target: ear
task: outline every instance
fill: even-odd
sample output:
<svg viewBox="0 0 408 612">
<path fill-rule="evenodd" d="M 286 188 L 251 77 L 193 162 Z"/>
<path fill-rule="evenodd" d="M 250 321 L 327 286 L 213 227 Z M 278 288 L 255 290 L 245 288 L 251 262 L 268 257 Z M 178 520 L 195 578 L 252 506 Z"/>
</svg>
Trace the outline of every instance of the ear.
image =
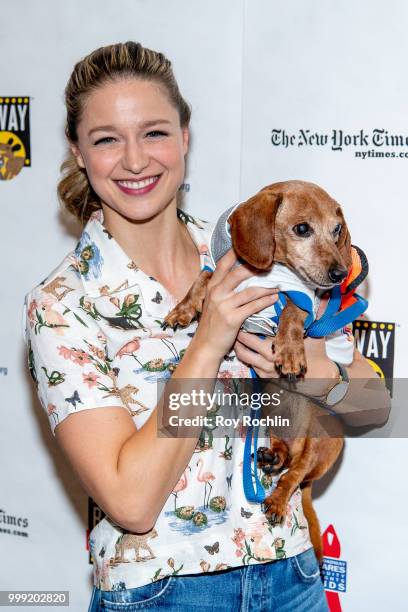
<svg viewBox="0 0 408 612">
<path fill-rule="evenodd" d="M 351 245 L 351 239 L 349 231 L 343 214 L 340 209 L 340 213 L 342 218 L 342 228 L 340 232 L 337 244 L 341 256 L 348 271 L 352 266 Z"/>
<path fill-rule="evenodd" d="M 70 146 L 71 150 L 72 153 L 75 158 L 77 163 L 80 168 L 85 168 L 85 164 L 81 153 L 79 148 L 76 144 L 72 143 Z"/>
<path fill-rule="evenodd" d="M 189 129 L 188 127 L 184 127 L 185 128 L 182 128 L 183 148 L 183 154 L 186 155 L 188 151 L 189 141 Z"/>
<path fill-rule="evenodd" d="M 251 265 L 261 270 L 270 268 L 274 260 L 275 245 L 275 219 L 278 208 L 283 198 L 282 194 L 265 189 L 254 196 L 238 207 L 229 218 L 231 233 L 232 245 L 238 256 Z"/>
</svg>

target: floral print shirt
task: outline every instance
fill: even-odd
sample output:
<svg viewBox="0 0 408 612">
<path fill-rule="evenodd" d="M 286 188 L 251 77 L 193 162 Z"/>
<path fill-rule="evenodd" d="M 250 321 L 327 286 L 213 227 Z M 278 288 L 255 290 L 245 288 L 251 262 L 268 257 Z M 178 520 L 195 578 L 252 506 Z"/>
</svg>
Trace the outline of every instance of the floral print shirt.
<svg viewBox="0 0 408 612">
<path fill-rule="evenodd" d="M 87 224 L 77 246 L 44 281 L 27 294 L 25 304 L 26 339 L 29 366 L 41 403 L 48 415 L 52 432 L 68 416 L 82 410 L 90 410 L 105 406 L 122 406 L 132 417 L 137 428 L 141 428 L 157 404 L 157 381 L 169 378 L 179 362 L 195 331 L 197 323 L 175 330 L 162 328 L 163 319 L 175 305 L 175 300 L 156 279 L 144 273 L 125 253 L 104 227 L 102 211 L 96 211 Z M 270 526 L 259 504 L 247 502 L 243 491 L 242 470 L 245 436 L 220 438 L 204 428 L 190 462 L 168 499 L 151 531 L 141 535 L 127 532 L 106 515 L 90 533 L 90 547 L 94 568 L 94 585 L 104 590 L 134 588 L 174 574 L 197 574 L 293 556 L 311 547 L 307 523 L 303 513 L 299 488 L 291 497 L 284 525 Z M 178 209 L 177 215 L 185 224 L 200 253 L 201 268 L 210 264 L 208 246 L 213 224 L 194 218 Z M 250 377 L 249 368 L 239 361 L 232 350 L 221 363 L 218 378 Z M 267 476 L 258 471 L 267 495 L 276 484 L 278 477 Z M 260 438 L 259 445 L 269 445 L 267 440 Z"/>
</svg>

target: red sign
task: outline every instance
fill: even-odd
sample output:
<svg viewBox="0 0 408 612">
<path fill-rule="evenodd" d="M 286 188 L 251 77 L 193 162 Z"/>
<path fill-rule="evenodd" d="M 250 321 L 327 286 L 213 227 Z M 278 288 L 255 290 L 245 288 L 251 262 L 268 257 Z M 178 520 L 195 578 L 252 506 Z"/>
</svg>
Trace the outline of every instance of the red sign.
<svg viewBox="0 0 408 612">
<path fill-rule="evenodd" d="M 341 552 L 341 545 L 333 525 L 329 525 L 322 536 L 323 546 L 323 555 L 329 557 L 339 559 Z M 326 596 L 330 612 L 342 612 L 339 596 L 338 592 L 326 591 Z"/>
</svg>

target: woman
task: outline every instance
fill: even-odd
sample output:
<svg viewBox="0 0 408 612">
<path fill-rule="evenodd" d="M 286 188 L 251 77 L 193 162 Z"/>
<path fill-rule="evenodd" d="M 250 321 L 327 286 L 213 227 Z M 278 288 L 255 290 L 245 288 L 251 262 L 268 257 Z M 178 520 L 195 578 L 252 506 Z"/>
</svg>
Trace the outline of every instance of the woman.
<svg viewBox="0 0 408 612">
<path fill-rule="evenodd" d="M 327 606 L 298 491 L 292 497 L 285 525 L 271 527 L 258 504 L 249 504 L 242 493 L 243 439 L 214 438 L 205 429 L 197 428 L 187 437 L 159 437 L 155 408 L 158 403 L 157 386 L 159 381 L 198 380 L 249 376 L 249 365 L 262 377 L 270 377 L 274 371 L 270 342 L 239 331 L 243 320 L 275 302 L 275 291 L 256 287 L 235 294 L 234 289 L 252 272 L 244 266 L 234 267 L 237 258 L 231 250 L 219 262 L 209 284 L 201 318 L 184 329 L 163 331 L 163 318 L 185 294 L 206 262 L 210 224 L 186 215 L 177 208 L 176 195 L 183 180 L 188 147 L 190 111 L 178 89 L 169 61 L 161 54 L 131 42 L 100 48 L 76 64 L 66 88 L 66 134 L 71 150 L 58 191 L 62 204 L 86 225 L 78 245 L 48 277 L 27 295 L 27 337 L 30 367 L 43 406 L 47 410 L 54 435 L 86 490 L 107 515 L 91 532 L 90 543 L 94 564 L 94 587 L 89 610 L 135 610 L 143 607 L 187 610 L 194 606 L 198 610 L 250 609 L 326 611 Z M 323 340 L 306 341 L 310 376 L 336 378 L 338 369 L 326 356 Z M 349 369 L 350 376 L 376 376 L 359 355 Z"/>
</svg>

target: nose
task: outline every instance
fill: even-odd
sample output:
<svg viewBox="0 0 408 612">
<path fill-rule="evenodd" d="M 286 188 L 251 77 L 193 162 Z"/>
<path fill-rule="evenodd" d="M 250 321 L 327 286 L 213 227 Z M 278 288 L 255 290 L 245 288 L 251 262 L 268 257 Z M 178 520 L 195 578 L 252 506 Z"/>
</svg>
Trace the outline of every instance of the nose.
<svg viewBox="0 0 408 612">
<path fill-rule="evenodd" d="M 335 283 L 340 283 L 346 278 L 348 273 L 347 269 L 339 267 L 334 267 L 329 270 L 328 275 L 331 281 Z"/>
<path fill-rule="evenodd" d="M 130 141 L 126 143 L 122 159 L 122 164 L 123 168 L 137 174 L 141 172 L 146 168 L 149 163 L 149 158 L 145 149 L 143 145 L 135 141 Z"/>
</svg>

